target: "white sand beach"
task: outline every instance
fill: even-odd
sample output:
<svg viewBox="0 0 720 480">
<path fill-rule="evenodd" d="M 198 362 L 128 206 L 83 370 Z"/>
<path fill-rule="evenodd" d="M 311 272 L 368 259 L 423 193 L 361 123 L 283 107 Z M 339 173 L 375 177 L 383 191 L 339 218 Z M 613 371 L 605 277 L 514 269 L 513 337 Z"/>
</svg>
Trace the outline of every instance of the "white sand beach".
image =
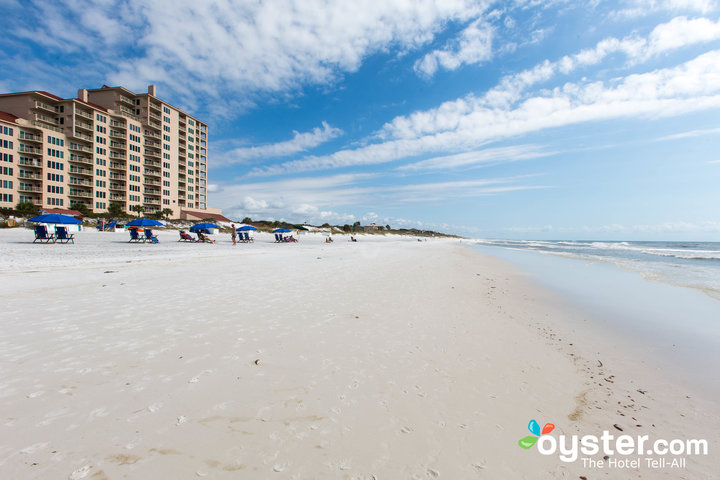
<svg viewBox="0 0 720 480">
<path fill-rule="evenodd" d="M 717 401 L 688 390 L 652 365 L 578 325 L 588 320 L 506 264 L 476 253 L 453 240 L 368 235 L 351 244 L 344 235 L 325 245 L 323 235 L 303 234 L 297 244 L 274 244 L 271 235 L 258 234 L 255 243 L 233 246 L 228 235 L 218 235 L 216 245 L 177 243 L 177 231 L 159 231 L 160 244 L 127 244 L 128 233 L 79 232 L 73 245 L 33 245 L 30 229 L 0 230 L 0 275 L 2 279 L 0 323 L 0 470 L 3 478 L 72 479 L 160 478 L 263 479 L 358 479 L 713 478 L 720 470 L 720 412 Z M 531 419 L 556 425 L 555 435 L 600 435 L 603 431 L 668 439 L 707 439 L 709 455 L 688 456 L 685 468 L 590 468 L 517 446 Z"/>
</svg>

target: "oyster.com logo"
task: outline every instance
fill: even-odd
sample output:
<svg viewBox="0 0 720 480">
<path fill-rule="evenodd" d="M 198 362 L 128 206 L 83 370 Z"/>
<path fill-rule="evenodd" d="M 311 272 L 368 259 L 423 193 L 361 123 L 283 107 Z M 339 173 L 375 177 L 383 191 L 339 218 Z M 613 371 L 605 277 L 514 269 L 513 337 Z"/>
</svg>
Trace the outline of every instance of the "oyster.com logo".
<svg viewBox="0 0 720 480">
<path fill-rule="evenodd" d="M 529 431 L 534 435 L 527 436 L 523 438 L 518 441 L 519 446 L 524 449 L 528 449 L 535 445 L 541 435 L 548 434 L 554 430 L 555 425 L 551 423 L 546 423 L 541 431 L 539 424 L 536 420 L 531 419 L 528 425 Z"/>
</svg>

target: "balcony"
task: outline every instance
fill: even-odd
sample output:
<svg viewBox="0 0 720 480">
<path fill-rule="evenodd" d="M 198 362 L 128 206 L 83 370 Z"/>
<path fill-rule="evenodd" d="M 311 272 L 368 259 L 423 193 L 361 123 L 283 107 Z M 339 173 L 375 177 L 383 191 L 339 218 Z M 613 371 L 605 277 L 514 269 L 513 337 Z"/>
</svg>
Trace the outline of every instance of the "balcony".
<svg viewBox="0 0 720 480">
<path fill-rule="evenodd" d="M 135 105 L 133 100 L 123 95 L 119 95 L 119 102 L 122 103 L 133 106 Z"/>
<path fill-rule="evenodd" d="M 161 154 L 159 152 L 151 151 L 153 150 L 144 149 L 144 155 L 152 157 L 161 158 Z"/>
<path fill-rule="evenodd" d="M 144 144 L 146 146 L 152 147 L 160 149 L 161 147 L 161 143 L 149 139 L 145 139 Z"/>
<path fill-rule="evenodd" d="M 42 187 L 37 185 L 27 184 L 23 183 L 19 183 L 18 186 L 18 190 L 22 192 L 27 192 L 42 193 Z"/>
<path fill-rule="evenodd" d="M 51 122 L 47 122 L 52 124 L 49 125 L 45 123 L 46 122 L 33 120 L 29 122 L 34 126 L 54 131 L 58 133 L 62 133 L 64 132 L 63 128 L 55 126 L 56 125 L 54 120 Z"/>
<path fill-rule="evenodd" d="M 153 113 L 150 110 L 149 115 L 149 117 L 156 120 L 161 121 L 162 119 L 160 115 Z"/>
<path fill-rule="evenodd" d="M 150 137 L 155 138 L 159 140 L 161 139 L 161 135 L 155 132 L 149 131 L 150 130 L 145 130 L 144 133 L 146 137 Z"/>
<path fill-rule="evenodd" d="M 124 184 L 112 183 L 113 182 L 109 183 L 109 190 L 114 190 L 125 191 L 125 186 Z"/>
<path fill-rule="evenodd" d="M 80 189 L 76 189 L 70 188 L 68 194 L 68 196 L 74 197 L 87 198 L 92 198 L 92 192 L 86 190 Z"/>
<path fill-rule="evenodd" d="M 43 164 L 42 160 L 33 158 L 29 158 L 21 157 L 18 161 L 19 166 L 20 165 L 27 166 L 37 168 L 43 168 Z"/>
<path fill-rule="evenodd" d="M 27 145 L 20 143 L 18 146 L 18 150 L 21 152 L 33 154 L 37 154 L 42 155 L 42 148 L 29 145 Z"/>
<path fill-rule="evenodd" d="M 18 173 L 18 178 L 29 179 L 42 180 L 42 175 L 32 172 L 24 171 L 20 170 Z"/>
<path fill-rule="evenodd" d="M 73 177 L 70 177 L 68 183 L 71 185 L 76 185 L 92 187 L 93 184 L 92 181 L 85 179 L 81 179 Z"/>
<path fill-rule="evenodd" d="M 125 201 L 125 196 L 123 195 L 111 193 L 109 195 L 109 200 L 114 201 Z"/>
<path fill-rule="evenodd" d="M 145 168 L 144 173 L 146 176 L 150 176 L 161 177 L 161 173 L 160 170 L 156 170 L 146 169 Z"/>
<path fill-rule="evenodd" d="M 78 116 L 85 118 L 86 118 L 92 121 L 93 120 L 93 116 L 91 113 L 81 110 L 76 109 L 75 111 L 75 115 Z"/>
<path fill-rule="evenodd" d="M 88 131 L 93 132 L 93 125 L 79 120 L 77 120 L 74 124 L 76 128 L 81 128 Z"/>
<path fill-rule="evenodd" d="M 87 156 L 74 154 L 70 154 L 70 159 L 69 159 L 71 162 L 88 164 L 91 165 L 93 164 L 92 158 Z"/>
<path fill-rule="evenodd" d="M 110 148 L 116 149 L 119 150 L 126 150 L 126 145 L 123 143 L 111 140 L 110 143 Z"/>
<path fill-rule="evenodd" d="M 126 166 L 125 162 L 112 162 L 112 160 L 109 164 L 109 168 L 111 169 L 115 169 L 124 170 Z M 114 179 L 113 175 L 119 176 L 119 174 L 115 173 L 110 173 L 110 177 Z M 123 180 L 124 179 L 124 175 L 122 175 Z"/>
<path fill-rule="evenodd" d="M 21 130 L 19 133 L 19 139 L 21 140 L 35 142 L 42 143 L 43 139 L 42 135 L 30 133 L 31 132 L 26 132 Z"/>
<path fill-rule="evenodd" d="M 151 198 L 147 197 L 144 197 L 143 202 L 144 204 L 149 205 L 160 205 L 160 199 Z M 153 210 L 148 210 L 151 211 L 156 211 L 157 209 Z"/>
<path fill-rule="evenodd" d="M 115 159 L 125 159 L 125 154 L 121 154 L 113 151 L 109 151 L 109 157 Z"/>
<path fill-rule="evenodd" d="M 116 128 L 125 130 L 126 129 L 126 125 L 124 122 L 120 122 L 116 120 L 111 119 L 109 123 L 110 126 Z"/>
<path fill-rule="evenodd" d="M 144 185 L 157 185 L 157 186 L 161 185 L 161 182 L 156 180 L 146 178 L 143 182 Z"/>
<path fill-rule="evenodd" d="M 55 111 L 55 107 L 40 101 L 35 101 L 34 106 L 35 109 L 39 109 L 54 113 L 56 113 Z"/>
<path fill-rule="evenodd" d="M 121 132 L 115 131 L 111 129 L 109 133 L 109 136 L 113 138 L 118 138 L 125 139 L 126 137 L 126 135 L 125 134 Z"/>
<path fill-rule="evenodd" d="M 159 189 L 144 188 L 143 193 L 149 195 L 153 195 L 160 196 L 161 194 L 161 190 Z"/>
<path fill-rule="evenodd" d="M 75 151 L 80 151 L 92 154 L 93 152 L 92 148 L 72 142 L 70 142 L 68 148 Z"/>
<path fill-rule="evenodd" d="M 123 180 L 123 182 L 126 178 L 126 176 L 124 175 L 111 172 L 108 175 L 110 179 L 117 180 Z M 111 168 L 113 168 L 112 166 L 111 164 Z"/>
<path fill-rule="evenodd" d="M 159 167 L 161 166 L 161 162 L 162 161 L 145 158 L 144 161 L 144 165 L 146 166 L 155 167 Z"/>
<path fill-rule="evenodd" d="M 91 135 L 87 135 L 75 130 L 73 137 L 78 138 L 85 140 L 89 142 L 91 142 L 93 141 L 93 137 Z"/>
<path fill-rule="evenodd" d="M 94 174 L 93 170 L 72 166 L 70 166 L 69 172 L 73 174 L 85 175 L 89 176 L 93 176 Z"/>
</svg>

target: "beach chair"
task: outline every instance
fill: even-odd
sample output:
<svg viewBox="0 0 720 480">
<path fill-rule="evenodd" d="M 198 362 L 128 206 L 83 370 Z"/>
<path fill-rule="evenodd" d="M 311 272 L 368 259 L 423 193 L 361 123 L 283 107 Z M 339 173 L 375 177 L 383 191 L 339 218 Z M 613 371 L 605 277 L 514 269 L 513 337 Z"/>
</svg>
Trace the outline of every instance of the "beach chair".
<svg viewBox="0 0 720 480">
<path fill-rule="evenodd" d="M 135 228 L 133 228 L 129 230 L 130 234 L 130 239 L 128 243 L 133 242 L 141 242 L 145 243 L 146 240 L 144 236 L 140 235 L 139 230 Z"/>
<path fill-rule="evenodd" d="M 189 242 L 196 243 L 196 241 L 192 236 L 185 232 L 181 230 L 180 232 L 179 230 L 180 238 L 178 241 Z"/>
<path fill-rule="evenodd" d="M 283 242 L 282 235 L 278 233 L 276 233 L 275 236 L 275 241 L 276 243 L 280 243 Z"/>
<path fill-rule="evenodd" d="M 56 240 L 62 243 L 68 243 L 72 242 L 74 245 L 74 234 L 68 234 L 66 227 L 56 226 L 55 230 L 56 234 Z"/>
<path fill-rule="evenodd" d="M 103 231 L 115 231 L 115 228 L 117 224 L 117 220 L 105 225 Z"/>
<path fill-rule="evenodd" d="M 33 243 L 39 242 L 42 243 L 55 243 L 56 239 L 53 234 L 48 234 L 47 227 L 44 225 L 37 225 L 34 230 L 35 235 L 35 239 Z"/>
<path fill-rule="evenodd" d="M 244 238 L 244 240 L 243 240 L 245 243 L 254 242 L 254 238 L 250 237 L 248 232 L 242 232 L 242 234 Z"/>
<path fill-rule="evenodd" d="M 145 234 L 145 240 L 154 243 L 159 243 L 159 241 L 156 235 L 153 235 L 152 230 L 150 229 L 146 229 L 144 230 Z"/>
</svg>

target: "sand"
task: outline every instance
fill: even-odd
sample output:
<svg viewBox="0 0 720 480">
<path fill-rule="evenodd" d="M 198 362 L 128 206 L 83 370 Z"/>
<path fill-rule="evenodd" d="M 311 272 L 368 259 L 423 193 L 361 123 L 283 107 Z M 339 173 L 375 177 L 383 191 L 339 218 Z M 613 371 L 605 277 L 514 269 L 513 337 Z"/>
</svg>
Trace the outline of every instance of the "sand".
<svg viewBox="0 0 720 480">
<path fill-rule="evenodd" d="M 3 310 L 0 314 L 0 469 L 4 478 L 137 479 L 160 478 L 396 479 L 549 478 L 710 478 L 720 470 L 718 403 L 681 387 L 642 360 L 577 326 L 591 318 L 572 310 L 505 263 L 476 253 L 452 240 L 419 241 L 410 237 L 361 236 L 356 244 L 339 235 L 333 244 L 323 244 L 323 235 L 303 235 L 298 244 L 274 244 L 270 235 L 258 234 L 255 243 L 232 246 L 229 235 L 219 235 L 215 245 L 177 243 L 177 232 L 159 232 L 160 245 L 127 244 L 128 233 L 80 232 L 74 245 L 33 245 L 31 230 L 0 230 L 0 268 Z M 518 447 L 531 418 L 557 425 L 553 435 L 600 435 L 603 430 L 671 439 L 703 438 L 710 444 L 709 456 L 688 456 L 685 468 L 590 468 Z"/>
</svg>

